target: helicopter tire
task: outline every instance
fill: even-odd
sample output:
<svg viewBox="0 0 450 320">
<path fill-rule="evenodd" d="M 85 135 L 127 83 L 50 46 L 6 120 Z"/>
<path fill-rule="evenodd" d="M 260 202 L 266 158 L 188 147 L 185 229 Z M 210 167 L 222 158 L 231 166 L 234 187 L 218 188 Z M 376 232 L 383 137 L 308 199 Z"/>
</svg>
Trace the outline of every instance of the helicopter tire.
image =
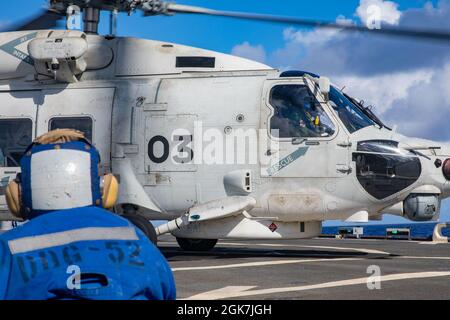
<svg viewBox="0 0 450 320">
<path fill-rule="evenodd" d="M 127 214 L 122 216 L 122 217 L 126 219 L 132 223 L 143 232 L 150 241 L 156 246 L 157 244 L 157 235 L 155 229 L 153 225 L 150 221 L 143 217 L 139 215 L 135 214 Z"/>
<path fill-rule="evenodd" d="M 182 249 L 186 251 L 193 251 L 202 252 L 209 251 L 213 249 L 217 243 L 218 239 L 198 239 L 180 238 L 176 238 L 177 241 L 181 249 Z"/>
</svg>

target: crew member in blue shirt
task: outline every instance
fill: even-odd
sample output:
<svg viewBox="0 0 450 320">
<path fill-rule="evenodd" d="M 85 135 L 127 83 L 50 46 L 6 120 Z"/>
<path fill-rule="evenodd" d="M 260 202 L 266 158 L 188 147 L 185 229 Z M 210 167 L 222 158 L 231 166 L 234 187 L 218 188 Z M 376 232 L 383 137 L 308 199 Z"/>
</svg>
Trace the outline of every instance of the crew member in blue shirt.
<svg viewBox="0 0 450 320">
<path fill-rule="evenodd" d="M 81 132 L 61 128 L 40 137 L 26 151 L 21 161 L 21 174 L 7 187 L 6 194 L 9 209 L 15 215 L 29 221 L 17 228 L 0 235 L 0 299 L 31 299 L 35 300 L 50 299 L 153 299 L 162 300 L 175 299 L 176 291 L 172 272 L 163 256 L 141 231 L 126 220 L 106 210 L 113 207 L 117 198 L 118 186 L 117 180 L 111 175 L 99 176 L 99 153 L 84 137 Z"/>
</svg>

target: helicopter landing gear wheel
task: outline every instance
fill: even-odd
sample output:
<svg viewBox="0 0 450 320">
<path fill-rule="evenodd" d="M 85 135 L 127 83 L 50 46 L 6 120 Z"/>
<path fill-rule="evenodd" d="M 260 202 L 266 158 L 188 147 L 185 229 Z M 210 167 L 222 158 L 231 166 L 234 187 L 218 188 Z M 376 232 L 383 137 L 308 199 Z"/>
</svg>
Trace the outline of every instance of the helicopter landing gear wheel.
<svg viewBox="0 0 450 320">
<path fill-rule="evenodd" d="M 126 214 L 122 216 L 122 217 L 126 219 L 132 223 L 143 232 L 152 243 L 156 246 L 157 244 L 157 235 L 154 227 L 150 221 L 149 221 L 145 218 L 139 215 L 135 214 Z"/>
<path fill-rule="evenodd" d="M 192 251 L 203 252 L 212 250 L 217 243 L 218 239 L 196 239 L 180 238 L 176 238 L 177 241 L 181 249 L 185 250 L 186 251 Z"/>
</svg>

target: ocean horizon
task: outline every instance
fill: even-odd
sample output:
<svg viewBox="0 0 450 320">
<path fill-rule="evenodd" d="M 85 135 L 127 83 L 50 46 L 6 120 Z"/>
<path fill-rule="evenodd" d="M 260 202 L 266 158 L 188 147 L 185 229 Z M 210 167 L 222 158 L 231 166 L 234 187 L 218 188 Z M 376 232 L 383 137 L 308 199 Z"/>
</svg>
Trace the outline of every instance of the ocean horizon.
<svg viewBox="0 0 450 320">
<path fill-rule="evenodd" d="M 322 227 L 322 234 L 338 234 L 340 228 L 363 227 L 363 236 L 385 236 L 386 228 L 409 228 L 411 231 L 411 237 L 416 238 L 431 238 L 434 230 L 435 225 L 440 222 L 425 222 L 421 223 L 410 223 L 388 224 L 374 224 L 370 225 L 358 224 L 351 225 L 331 226 L 326 226 Z M 450 237 L 450 228 L 443 228 L 443 235 Z"/>
</svg>

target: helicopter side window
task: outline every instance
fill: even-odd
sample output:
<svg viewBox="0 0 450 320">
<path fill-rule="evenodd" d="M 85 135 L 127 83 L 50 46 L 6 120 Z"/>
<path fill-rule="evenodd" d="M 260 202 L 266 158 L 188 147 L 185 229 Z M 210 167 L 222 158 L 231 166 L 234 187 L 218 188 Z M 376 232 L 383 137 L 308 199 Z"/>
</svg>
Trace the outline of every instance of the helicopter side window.
<svg viewBox="0 0 450 320">
<path fill-rule="evenodd" d="M 31 119 L 0 119 L 0 167 L 20 167 L 20 160 L 27 147 L 32 141 L 32 131 L 33 123 Z"/>
<path fill-rule="evenodd" d="M 49 123 L 49 130 L 62 129 L 73 129 L 78 130 L 84 133 L 85 137 L 90 141 L 92 141 L 93 133 L 93 120 L 89 117 L 57 117 L 51 119 Z"/>
<path fill-rule="evenodd" d="M 270 100 L 270 104 L 274 109 L 274 113 L 270 121 L 271 131 L 278 130 L 278 138 L 319 137 L 325 137 L 332 136 L 335 131 L 335 127 L 330 119 L 314 96 L 306 85 L 278 85 L 271 89 Z"/>
</svg>

